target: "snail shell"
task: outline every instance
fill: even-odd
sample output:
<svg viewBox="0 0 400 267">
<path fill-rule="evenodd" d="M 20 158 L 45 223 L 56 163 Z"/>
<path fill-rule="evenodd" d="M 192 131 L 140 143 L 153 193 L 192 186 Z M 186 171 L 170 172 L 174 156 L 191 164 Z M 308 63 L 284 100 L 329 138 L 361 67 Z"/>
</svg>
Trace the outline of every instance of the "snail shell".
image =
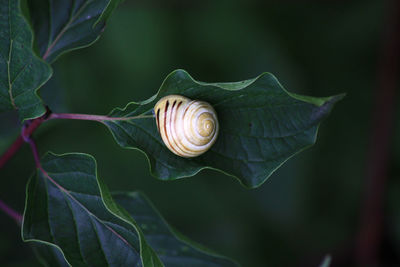
<svg viewBox="0 0 400 267">
<path fill-rule="evenodd" d="M 164 143 L 170 151 L 181 157 L 195 157 L 200 155 L 207 151 L 215 142 L 217 138 L 219 127 L 216 113 L 212 106 L 206 102 L 193 100 L 179 95 L 170 95 L 160 99 L 156 104 L 154 108 L 156 119 L 157 127 Z"/>
</svg>

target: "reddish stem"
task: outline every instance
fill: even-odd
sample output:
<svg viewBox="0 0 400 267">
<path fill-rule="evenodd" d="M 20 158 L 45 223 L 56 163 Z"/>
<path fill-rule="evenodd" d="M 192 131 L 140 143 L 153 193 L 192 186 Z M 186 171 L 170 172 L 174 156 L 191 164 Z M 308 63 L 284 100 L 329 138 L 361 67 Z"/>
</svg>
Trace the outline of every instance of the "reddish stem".
<svg viewBox="0 0 400 267">
<path fill-rule="evenodd" d="M 32 153 L 34 157 L 35 164 L 38 169 L 42 170 L 41 164 L 40 163 L 40 159 L 37 148 L 35 143 L 31 137 L 30 137 L 26 139 L 26 142 L 30 145 Z"/>
<path fill-rule="evenodd" d="M 100 115 L 81 114 L 65 113 L 52 113 L 49 117 L 49 119 L 65 119 L 82 120 L 99 121 L 97 122 L 110 121 L 120 121 L 136 119 L 149 118 L 154 118 L 154 116 L 152 115 L 140 115 L 128 117 L 112 117 Z"/>
<path fill-rule="evenodd" d="M 29 136 L 41 125 L 43 121 L 45 121 L 48 115 L 48 113 L 47 113 L 41 117 L 28 121 L 23 127 L 21 135 L 20 135 L 4 153 L 0 158 L 0 168 L 2 168 L 5 164 L 20 148 L 24 142 L 24 137 L 28 137 Z"/>
<path fill-rule="evenodd" d="M 0 168 L 2 168 L 9 159 L 17 152 L 24 142 L 23 138 L 20 136 L 18 136 L 18 137 L 13 143 L 4 153 L 0 158 Z"/>
<path fill-rule="evenodd" d="M 83 114 L 61 113 L 51 113 L 49 109 L 46 114 L 41 117 L 28 121 L 24 126 L 21 134 L 6 151 L 0 158 L 0 168 L 4 166 L 7 161 L 19 150 L 22 145 L 33 133 L 43 122 L 52 119 L 64 119 L 83 120 L 87 120 L 100 122 L 107 121 L 119 121 L 128 120 L 149 118 L 153 118 L 153 115 L 140 115 L 129 117 L 113 117 L 98 115 Z"/>
<path fill-rule="evenodd" d="M 52 113 L 49 118 L 50 119 L 64 119 L 83 120 L 98 121 L 100 122 L 104 120 L 109 120 L 110 118 L 106 116 L 98 115 L 80 114 L 62 113 Z"/>
<path fill-rule="evenodd" d="M 14 210 L 2 201 L 0 199 L 0 209 L 17 222 L 17 224 L 21 225 L 22 224 L 22 220 L 23 216 L 18 212 Z"/>
</svg>

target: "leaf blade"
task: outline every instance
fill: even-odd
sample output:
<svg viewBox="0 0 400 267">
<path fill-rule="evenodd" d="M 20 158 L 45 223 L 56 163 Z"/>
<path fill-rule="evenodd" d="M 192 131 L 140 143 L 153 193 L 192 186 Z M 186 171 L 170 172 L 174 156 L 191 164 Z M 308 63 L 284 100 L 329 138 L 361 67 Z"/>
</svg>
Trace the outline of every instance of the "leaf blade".
<svg viewBox="0 0 400 267">
<path fill-rule="evenodd" d="M 20 0 L 13 1 L 1 0 L 0 5 L 0 36 L 2 36 L 0 43 L 0 112 L 11 110 L 17 110 L 21 120 L 32 119 L 40 116 L 45 113 L 45 109 L 40 98 L 37 94 L 37 90 L 51 77 L 52 71 L 50 66 L 35 56 L 32 50 L 32 33 L 20 10 Z"/>
<path fill-rule="evenodd" d="M 62 250 L 68 263 L 73 266 L 162 266 L 157 258 L 152 260 L 154 265 L 145 265 L 144 263 L 149 261 L 149 255 L 141 252 L 152 250 L 146 243 L 140 231 L 131 224 L 112 213 L 101 197 L 105 188 L 99 186 L 96 171 L 96 164 L 93 158 L 84 154 L 67 154 L 59 156 L 48 154 L 41 160 L 45 171 L 39 171 L 32 177 L 27 186 L 27 197 L 23 225 L 23 241 L 38 241 L 50 243 Z M 158 257 L 153 253 L 151 257 Z"/>
<path fill-rule="evenodd" d="M 63 254 L 62 254 L 61 250 L 54 246 L 49 244 L 37 242 L 31 244 L 32 249 L 33 247 L 34 252 L 40 263 L 44 265 L 44 266 L 53 267 L 66 267 L 70 266 L 65 259 Z"/>
<path fill-rule="evenodd" d="M 109 117 L 128 117 L 151 113 L 154 105 L 162 96 L 176 94 L 209 102 L 215 108 L 220 124 L 220 132 L 217 141 L 209 151 L 198 157 L 190 159 L 181 158 L 171 153 L 163 144 L 152 119 L 123 120 L 107 120 L 103 121 L 107 126 L 119 145 L 129 149 L 138 149 L 145 153 L 148 159 L 152 175 L 163 180 L 171 180 L 194 175 L 205 168 L 217 170 L 236 178 L 246 187 L 259 187 L 277 169 L 291 157 L 315 143 L 319 124 L 330 112 L 333 106 L 343 95 L 324 98 L 319 98 L 296 95 L 286 91 L 272 74 L 265 73 L 253 79 L 234 83 L 208 83 L 195 81 L 186 71 L 178 70 L 168 75 L 157 94 L 147 100 L 140 103 L 131 102 L 123 109 L 117 108 L 110 112 Z"/>
<path fill-rule="evenodd" d="M 110 0 L 107 6 L 104 10 L 99 18 L 96 23 L 96 24 L 102 21 L 106 21 L 111 15 L 112 13 L 120 3 L 121 3 L 125 0 Z"/>
<path fill-rule="evenodd" d="M 39 51 L 40 56 L 47 61 L 51 63 L 64 53 L 89 46 L 97 41 L 104 29 L 106 20 L 121 1 L 119 0 L 95 0 L 73 1 L 37 0 L 28 2 L 34 29 L 36 34 L 36 41 Z"/>
<path fill-rule="evenodd" d="M 141 193 L 118 194 L 113 196 L 119 198 L 116 202 L 103 183 L 97 176 L 95 159 L 86 154 L 72 154 L 57 155 L 48 153 L 41 161 L 44 171 L 40 171 L 29 180 L 27 187 L 27 195 L 22 228 L 23 240 L 27 242 L 32 240 L 41 261 L 50 265 L 59 266 L 165 266 L 182 266 L 182 260 L 194 266 L 229 266 L 237 266 L 234 262 L 222 256 L 216 255 L 188 241 L 170 227 L 147 199 Z M 136 253 L 126 255 L 126 248 Z M 137 257 L 140 249 L 140 261 Z M 152 249 L 152 245 L 156 246 L 157 250 Z M 163 256 L 163 263 L 158 257 Z M 141 227 L 147 222 L 147 227 Z"/>
<path fill-rule="evenodd" d="M 191 241 L 179 233 L 170 226 L 144 194 L 137 192 L 131 192 L 129 193 L 117 193 L 113 194 L 115 201 L 125 209 L 136 221 L 140 225 L 145 236 L 149 243 L 159 256 L 165 266 L 221 266 L 239 266 L 233 261 L 223 256 L 217 254 Z"/>
</svg>

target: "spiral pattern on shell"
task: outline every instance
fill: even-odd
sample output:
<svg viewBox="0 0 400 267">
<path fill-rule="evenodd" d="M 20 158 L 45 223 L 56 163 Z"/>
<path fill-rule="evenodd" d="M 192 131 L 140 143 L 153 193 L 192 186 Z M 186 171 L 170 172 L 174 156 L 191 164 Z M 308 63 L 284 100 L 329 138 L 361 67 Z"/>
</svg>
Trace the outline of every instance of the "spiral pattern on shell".
<svg viewBox="0 0 400 267">
<path fill-rule="evenodd" d="M 177 95 L 169 95 L 159 100 L 156 104 L 154 108 L 156 119 L 157 127 L 164 143 L 170 151 L 181 157 L 195 157 L 200 155 L 207 151 L 215 142 L 217 138 L 219 127 L 215 110 L 209 103 L 202 101 L 191 100 L 185 97 Z"/>
</svg>

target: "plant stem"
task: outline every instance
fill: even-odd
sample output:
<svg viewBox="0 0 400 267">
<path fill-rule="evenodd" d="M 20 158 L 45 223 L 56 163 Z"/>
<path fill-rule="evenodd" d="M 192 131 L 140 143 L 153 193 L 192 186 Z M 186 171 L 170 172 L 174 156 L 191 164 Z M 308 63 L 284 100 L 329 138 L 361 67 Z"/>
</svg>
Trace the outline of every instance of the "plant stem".
<svg viewBox="0 0 400 267">
<path fill-rule="evenodd" d="M 105 121 L 121 121 L 137 119 L 154 118 L 154 115 L 142 115 L 127 117 L 113 117 L 98 115 L 81 114 L 65 113 L 52 113 L 49 109 L 44 115 L 40 117 L 26 122 L 23 127 L 21 134 L 3 154 L 0 158 L 0 168 L 2 168 L 20 148 L 24 142 L 26 138 L 29 138 L 38 127 L 44 122 L 51 119 L 62 119 L 85 120 L 102 122 Z"/>
<path fill-rule="evenodd" d="M 18 225 L 20 225 L 22 224 L 22 220 L 23 216 L 18 212 L 14 210 L 6 204 L 1 200 L 0 201 L 0 210 L 1 210 L 5 213 L 10 217 L 16 221 Z"/>
<path fill-rule="evenodd" d="M 7 161 L 18 151 L 24 142 L 28 143 L 30 145 L 34 158 L 36 167 L 44 173 L 46 174 L 41 165 L 37 148 L 35 143 L 31 136 L 36 129 L 44 122 L 51 119 L 67 119 L 86 120 L 103 122 L 104 121 L 116 121 L 137 119 L 148 118 L 154 118 L 154 115 L 141 115 L 129 117 L 112 117 L 97 115 L 80 114 L 60 113 L 51 113 L 49 109 L 44 115 L 38 118 L 28 121 L 23 125 L 21 133 L 8 149 L 6 150 L 0 158 L 0 168 L 4 166 Z M 11 208 L 6 204 L 0 200 L 0 210 L 4 211 L 8 215 L 12 218 L 20 225 L 22 224 L 22 220 L 23 216 L 19 213 Z"/>
<path fill-rule="evenodd" d="M 38 169 L 42 170 L 42 168 L 40 162 L 40 158 L 38 152 L 37 147 L 32 137 L 30 137 L 26 139 L 26 142 L 30 145 L 33 156 L 34 157 L 35 165 Z"/>
<path fill-rule="evenodd" d="M 113 117 L 98 115 L 81 114 L 63 113 L 52 113 L 49 117 L 49 119 L 67 119 L 82 120 L 99 121 L 97 122 L 108 121 L 120 121 L 137 119 L 150 118 L 154 118 L 154 116 L 152 115 L 142 115 L 127 117 Z"/>
<path fill-rule="evenodd" d="M 32 135 L 33 132 L 41 125 L 43 121 L 45 121 L 48 114 L 47 112 L 46 114 L 41 117 L 31 120 L 25 123 L 22 129 L 22 132 L 12 144 L 3 154 L 0 158 L 0 168 L 2 168 L 5 164 L 20 148 L 24 142 L 24 136 L 26 137 Z"/>
<path fill-rule="evenodd" d="M 58 187 L 63 191 L 66 192 L 66 190 L 59 185 L 59 184 L 55 182 L 43 168 L 40 162 L 40 159 L 36 144 L 32 138 L 31 137 L 25 140 L 30 145 L 31 149 L 34 159 L 36 168 L 40 170 L 45 177 L 51 181 Z"/>
<path fill-rule="evenodd" d="M 4 153 L 0 158 L 0 168 L 2 168 L 9 159 L 17 152 L 24 142 L 23 138 L 20 136 L 18 136 L 18 137 L 12 144 Z"/>
</svg>

